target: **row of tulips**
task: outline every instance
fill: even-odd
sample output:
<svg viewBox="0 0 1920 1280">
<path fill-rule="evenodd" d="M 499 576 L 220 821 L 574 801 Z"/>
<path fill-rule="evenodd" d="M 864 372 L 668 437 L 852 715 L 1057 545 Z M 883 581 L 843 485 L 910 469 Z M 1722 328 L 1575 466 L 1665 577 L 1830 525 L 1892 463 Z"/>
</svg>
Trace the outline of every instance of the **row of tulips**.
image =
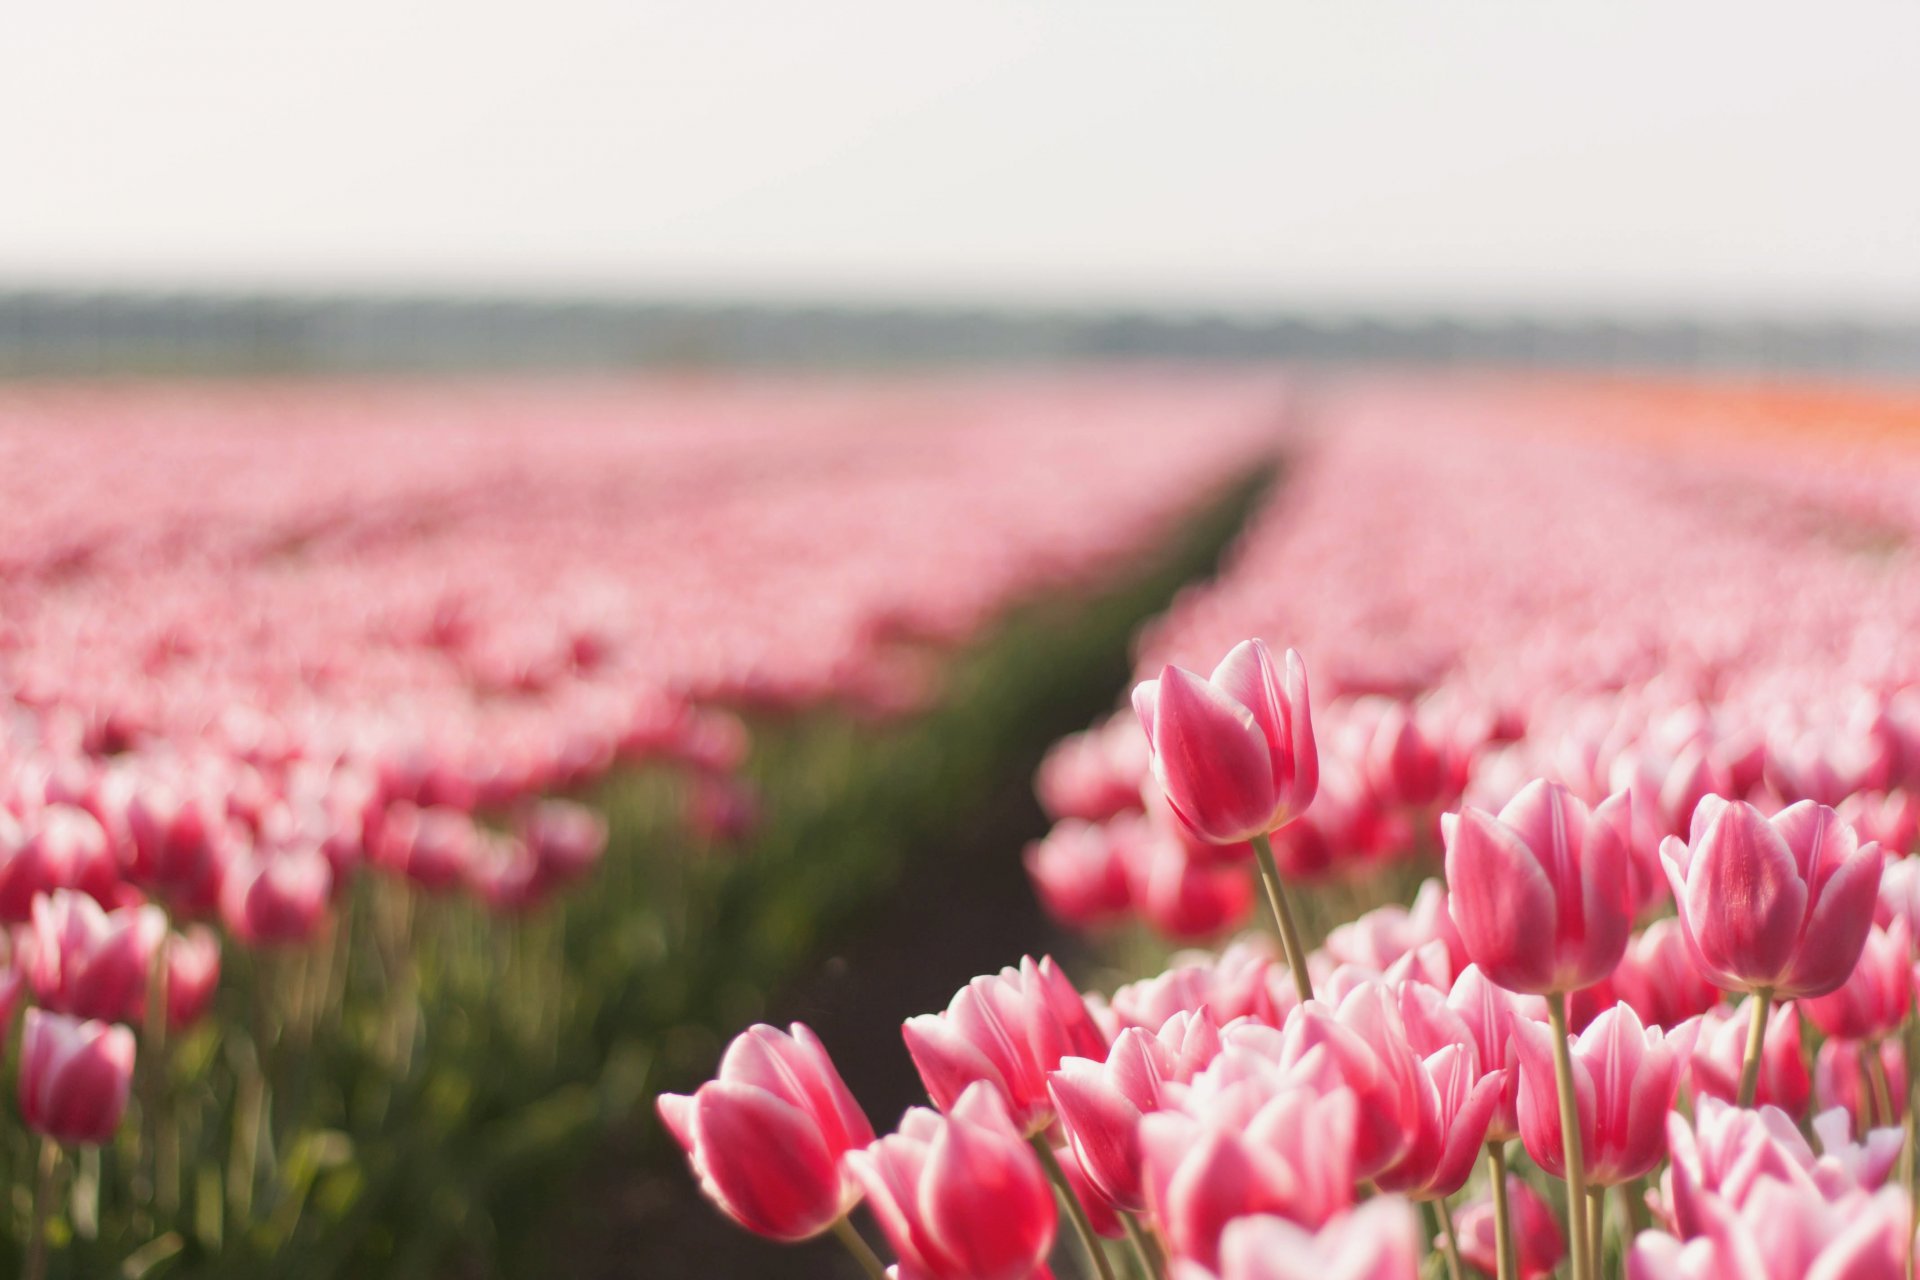
<svg viewBox="0 0 1920 1280">
<path fill-rule="evenodd" d="M 1272 379 L 1162 377 L 927 384 L 7 388 L 0 400 L 0 1022 L 11 1034 L 23 1130 L 0 1138 L 0 1174 L 17 1188 L 0 1233 L 27 1244 L 27 1267 L 341 1272 L 367 1260 L 426 1269 L 449 1238 L 492 1226 L 472 1197 L 502 1198 L 507 1166 L 620 1121 L 698 1003 L 768 977 L 748 966 L 635 983 L 641 964 L 679 947 L 734 901 L 725 858 L 686 857 L 746 840 L 760 817 L 748 761 L 805 728 L 749 736 L 747 712 L 851 705 L 863 720 L 918 705 L 951 655 L 1014 605 L 1066 587 L 1107 582 L 1275 444 L 1278 403 Z M 787 790 L 820 790 L 847 761 L 812 762 Z M 1081 483 L 1039 502 L 1069 464 Z"/>
</svg>

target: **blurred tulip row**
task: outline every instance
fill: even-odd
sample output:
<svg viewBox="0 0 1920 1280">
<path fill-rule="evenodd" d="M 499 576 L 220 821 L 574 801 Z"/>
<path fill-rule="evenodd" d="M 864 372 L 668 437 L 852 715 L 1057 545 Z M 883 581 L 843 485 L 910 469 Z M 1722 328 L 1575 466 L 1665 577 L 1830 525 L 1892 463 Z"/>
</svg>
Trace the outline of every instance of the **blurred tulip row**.
<svg viewBox="0 0 1920 1280">
<path fill-rule="evenodd" d="M 711 1083 L 657 1103 L 709 1198 L 744 1227 L 782 1241 L 835 1232 L 868 1273 L 906 1280 L 1012 1280 L 1072 1272 L 1196 1280 L 1410 1280 L 1417 1275 L 1723 1280 L 1913 1276 L 1920 870 L 1920 437 L 1853 441 L 1780 429 L 1764 397 L 1648 396 L 1601 386 L 1375 380 L 1331 385 L 1314 397 L 1313 435 L 1217 580 L 1190 592 L 1145 632 L 1131 705 L 1053 749 L 1035 783 L 1057 826 L 1024 855 L 1037 894 L 1109 970 L 1157 957 L 1096 992 L 1047 958 L 971 980 L 942 1012 L 907 1019 L 902 1036 L 930 1100 L 878 1135 L 810 1031 L 755 1027 L 733 1042 Z M 1143 933 L 1210 948 L 1155 954 Z"/>
<path fill-rule="evenodd" d="M 615 849 L 652 839 L 684 856 L 746 837 L 760 814 L 744 768 L 773 712 L 833 708 L 867 721 L 924 706 L 956 653 L 1025 601 L 1111 582 L 1275 449 L 1281 400 L 1271 379 L 1164 376 L 935 382 L 8 387 L 0 398 L 0 1027 L 14 1027 L 20 1130 L 0 1144 L 0 1174 L 15 1190 L 0 1232 L 21 1242 L 26 1275 L 114 1264 L 131 1276 L 185 1267 L 349 1269 L 365 1248 L 396 1266 L 419 1266 L 379 1215 L 433 1218 L 441 1235 L 471 1230 L 452 1181 L 498 1182 L 556 1131 L 619 1119 L 609 1080 L 644 1074 L 659 1047 L 621 1018 L 649 998 L 619 961 L 704 927 L 689 903 L 716 874 L 697 864 L 645 876 L 603 865 L 613 807 Z M 576 905 L 565 891 L 592 877 L 602 888 Z M 636 769 L 671 777 L 633 791 Z"/>
</svg>

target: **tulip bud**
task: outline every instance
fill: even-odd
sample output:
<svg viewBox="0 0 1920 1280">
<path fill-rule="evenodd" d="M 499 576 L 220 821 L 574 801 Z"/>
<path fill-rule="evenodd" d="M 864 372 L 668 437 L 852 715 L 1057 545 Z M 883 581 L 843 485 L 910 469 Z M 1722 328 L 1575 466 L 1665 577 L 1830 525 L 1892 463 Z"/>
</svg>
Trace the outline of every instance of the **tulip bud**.
<svg viewBox="0 0 1920 1280">
<path fill-rule="evenodd" d="M 1751 804 L 1709 796 L 1696 809 L 1688 843 L 1669 836 L 1660 849 L 1692 953 L 1705 974 L 1726 991 L 1767 991 L 1781 999 L 1823 995 L 1844 983 L 1859 958 L 1874 916 L 1883 859 L 1876 843 L 1859 844 L 1853 832 L 1832 809 L 1804 800 L 1769 819 Z"/>
<path fill-rule="evenodd" d="M 847 1166 L 865 1189 L 871 1210 L 901 1261 L 900 1274 L 920 1280 L 1026 1280 L 1041 1272 L 1053 1243 L 1057 1219 L 1054 1192 L 1038 1159 L 1022 1137 L 994 1089 L 984 1081 L 969 1086 L 943 1116 L 923 1108 L 910 1108 L 897 1131 L 847 1155 Z"/>
<path fill-rule="evenodd" d="M 1284 688 L 1266 645 L 1256 638 L 1236 646 L 1207 679 L 1170 665 L 1159 676 L 1136 687 L 1132 700 L 1148 739 L 1154 773 L 1179 819 L 1200 838 L 1218 844 L 1238 844 L 1282 827 L 1308 808 L 1317 786 L 1318 758 L 1312 731 L 1306 675 L 1298 654 L 1288 650 Z"/>
<path fill-rule="evenodd" d="M 1628 792 L 1617 794 L 1590 811 L 1565 785 L 1538 780 L 1524 788 L 1496 817 L 1473 807 L 1442 817 L 1450 911 L 1469 957 L 1495 982 L 1512 991 L 1534 994 L 1564 993 L 1591 985 L 1610 974 L 1626 948 L 1631 919 Z"/>
<path fill-rule="evenodd" d="M 663 1094 L 655 1101 L 661 1118 L 686 1153 L 706 1195 L 742 1227 L 773 1239 L 792 1242 L 817 1235 L 851 1210 L 859 1198 L 858 1185 L 840 1169 L 841 1156 L 873 1140 L 870 1124 L 842 1081 L 823 1045 L 804 1024 L 794 1023 L 789 1034 L 760 1024 L 737 1036 L 723 1057 L 717 1076 L 691 1096 Z"/>
<path fill-rule="evenodd" d="M 1107 1045 L 1088 1013 L 1083 999 L 1049 957 L 1035 963 L 1029 956 L 1018 969 L 1006 968 L 997 975 L 977 977 L 955 994 L 946 1012 L 907 1019 L 902 1036 L 931 1099 L 944 1112 L 976 1081 L 987 1081 L 1000 1095 L 1017 1125 L 1031 1135 L 1047 1128 L 1055 1118 L 1047 1089 L 1049 1074 L 1068 1056 L 1105 1058 Z"/>
<path fill-rule="evenodd" d="M 112 1021 L 141 1019 L 155 954 L 167 936 L 166 915 L 155 906 L 126 907 L 108 913 L 86 894 L 64 889 L 35 898 L 32 908 L 32 939 L 28 973 L 37 1001 L 47 1009 L 80 1017 Z"/>
<path fill-rule="evenodd" d="M 26 1012 L 19 1069 L 18 1096 L 23 1121 L 29 1128 L 59 1142 L 98 1145 L 110 1141 L 119 1126 L 127 1103 L 135 1057 L 135 1041 L 128 1028 L 32 1008 Z"/>
</svg>

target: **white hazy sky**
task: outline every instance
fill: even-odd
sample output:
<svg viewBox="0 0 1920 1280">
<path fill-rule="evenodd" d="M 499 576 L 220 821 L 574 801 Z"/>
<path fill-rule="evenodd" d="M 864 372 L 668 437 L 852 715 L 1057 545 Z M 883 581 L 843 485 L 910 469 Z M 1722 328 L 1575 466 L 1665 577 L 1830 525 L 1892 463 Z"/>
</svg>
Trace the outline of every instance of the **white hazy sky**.
<svg viewBox="0 0 1920 1280">
<path fill-rule="evenodd" d="M 850 0 L 685 3 L 336 0 L 300 6 L 248 0 L 14 3 L 0 22 L 0 284 L 555 291 L 729 297 L 1384 309 L 1920 315 L 1920 4 L 1565 3 L 1181 3 Z"/>
</svg>

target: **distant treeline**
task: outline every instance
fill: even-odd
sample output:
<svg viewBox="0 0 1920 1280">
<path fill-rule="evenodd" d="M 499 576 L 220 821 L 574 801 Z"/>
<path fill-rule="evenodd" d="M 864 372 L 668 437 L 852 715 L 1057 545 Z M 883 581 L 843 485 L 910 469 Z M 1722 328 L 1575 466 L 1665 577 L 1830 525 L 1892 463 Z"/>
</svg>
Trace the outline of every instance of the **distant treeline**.
<svg viewBox="0 0 1920 1280">
<path fill-rule="evenodd" d="M 0 292 L 0 376 L 166 373 L 331 373 L 575 369 L 718 365 L 854 367 L 936 363 L 1001 363 L 1135 358 L 1193 360 L 1505 364 L 1549 367 L 1768 370 L 1899 375 L 1920 374 L 1920 325 L 1675 320 L 1410 318 L 1146 311 L 1059 311 L 386 297 Z"/>
</svg>

